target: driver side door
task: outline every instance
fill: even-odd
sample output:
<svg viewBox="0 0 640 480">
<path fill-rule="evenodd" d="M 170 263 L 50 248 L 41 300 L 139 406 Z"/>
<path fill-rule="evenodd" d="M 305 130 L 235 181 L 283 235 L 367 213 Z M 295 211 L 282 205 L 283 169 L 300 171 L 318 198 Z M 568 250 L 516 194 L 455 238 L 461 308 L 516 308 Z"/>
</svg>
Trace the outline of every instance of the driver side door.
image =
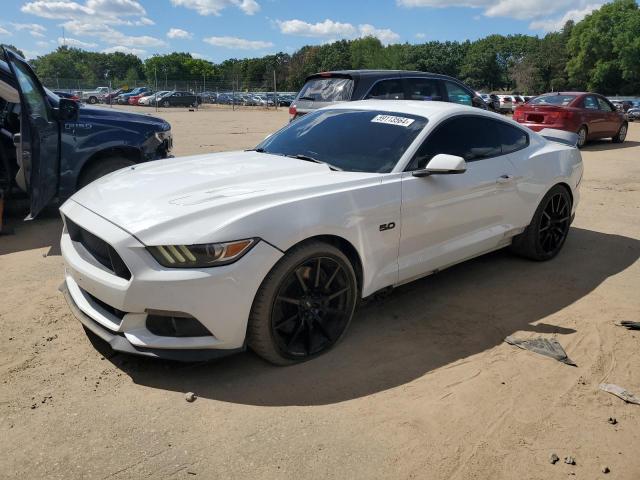
<svg viewBox="0 0 640 480">
<path fill-rule="evenodd" d="M 402 177 L 402 222 L 399 255 L 399 282 L 406 282 L 437 270 L 500 247 L 509 243 L 511 232 L 517 229 L 522 220 L 516 215 L 517 205 L 521 203 L 518 193 L 518 172 L 506 153 L 516 149 L 504 147 L 499 128 L 501 123 L 485 117 L 463 115 L 448 119 L 431 132 L 419 148 Z M 423 169 L 434 156 L 441 153 L 459 156 L 465 159 L 467 166 L 466 172 L 459 174 L 432 175 L 424 177 L 413 176 L 412 171 Z M 507 126 L 521 132 L 520 146 L 524 148 L 528 145 L 528 136 L 518 128 Z"/>
<path fill-rule="evenodd" d="M 28 219 L 34 218 L 51 200 L 57 194 L 59 175 L 59 126 L 41 83 L 29 65 L 15 53 L 10 50 L 3 48 L 4 55 L 17 83 L 21 102 L 21 138 L 22 162 L 30 200 L 30 214 Z"/>
</svg>

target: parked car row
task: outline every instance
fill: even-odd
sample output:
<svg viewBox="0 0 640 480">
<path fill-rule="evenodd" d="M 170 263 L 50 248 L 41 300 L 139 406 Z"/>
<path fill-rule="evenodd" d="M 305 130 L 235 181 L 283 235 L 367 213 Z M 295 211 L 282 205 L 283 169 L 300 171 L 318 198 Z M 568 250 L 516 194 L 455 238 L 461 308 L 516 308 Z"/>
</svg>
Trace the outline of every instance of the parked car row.
<svg viewBox="0 0 640 480">
<path fill-rule="evenodd" d="M 261 106 L 268 107 L 277 105 L 280 106 L 289 106 L 295 97 L 295 93 L 289 93 L 257 92 L 203 92 L 199 95 L 202 99 L 202 103 L 251 106 Z"/>
</svg>

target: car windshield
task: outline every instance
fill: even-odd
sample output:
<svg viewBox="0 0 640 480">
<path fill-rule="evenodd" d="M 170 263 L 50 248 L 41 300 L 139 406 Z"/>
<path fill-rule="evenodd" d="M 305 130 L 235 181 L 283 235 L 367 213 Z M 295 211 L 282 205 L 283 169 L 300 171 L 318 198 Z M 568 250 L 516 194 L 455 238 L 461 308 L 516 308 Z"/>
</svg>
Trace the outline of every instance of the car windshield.
<svg viewBox="0 0 640 480">
<path fill-rule="evenodd" d="M 318 111 L 300 118 L 266 139 L 256 147 L 257 151 L 301 158 L 301 160 L 321 161 L 339 170 L 378 173 L 387 173 L 391 171 L 407 149 L 427 123 L 426 118 L 410 114 L 382 111 L 347 109 L 332 109 Z"/>
<path fill-rule="evenodd" d="M 353 87 L 353 80 L 348 78 L 332 77 L 322 78 L 313 78 L 307 81 L 301 90 L 298 97 L 299 100 L 305 100 L 321 102 L 329 102 L 350 101 Z"/>
<path fill-rule="evenodd" d="M 565 106 L 571 103 L 576 97 L 575 95 L 544 95 L 535 98 L 529 101 L 529 104 L 534 105 L 544 105 Z"/>
</svg>

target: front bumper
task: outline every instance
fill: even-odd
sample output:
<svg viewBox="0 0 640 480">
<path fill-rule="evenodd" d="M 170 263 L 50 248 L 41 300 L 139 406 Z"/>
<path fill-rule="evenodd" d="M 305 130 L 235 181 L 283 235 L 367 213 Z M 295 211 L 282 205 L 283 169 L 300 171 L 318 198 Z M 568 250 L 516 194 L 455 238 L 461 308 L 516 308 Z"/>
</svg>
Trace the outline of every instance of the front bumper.
<svg viewBox="0 0 640 480">
<path fill-rule="evenodd" d="M 118 350 L 142 355 L 178 359 L 212 358 L 243 349 L 245 345 L 246 328 L 253 300 L 263 278 L 283 254 L 265 242 L 260 242 L 246 255 L 235 263 L 225 266 L 201 269 L 169 269 L 159 265 L 136 238 L 113 224 L 69 199 L 61 208 L 62 215 L 108 244 L 115 250 L 130 272 L 130 278 L 122 278 L 98 261 L 82 243 L 72 240 L 65 227 L 61 239 L 61 251 L 65 264 L 65 295 L 74 313 L 83 324 Z M 154 311 L 179 312 L 195 318 L 211 334 L 191 337 L 157 335 L 147 328 L 147 317 Z"/>
</svg>

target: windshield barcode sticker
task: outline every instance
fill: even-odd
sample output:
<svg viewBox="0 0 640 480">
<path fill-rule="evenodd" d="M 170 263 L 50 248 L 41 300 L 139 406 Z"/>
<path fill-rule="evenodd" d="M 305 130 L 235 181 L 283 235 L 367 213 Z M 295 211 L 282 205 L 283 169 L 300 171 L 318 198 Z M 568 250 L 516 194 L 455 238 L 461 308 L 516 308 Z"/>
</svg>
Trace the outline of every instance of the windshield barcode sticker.
<svg viewBox="0 0 640 480">
<path fill-rule="evenodd" d="M 388 115 L 376 115 L 370 122 L 377 123 L 381 123 L 385 124 L 401 126 L 406 127 L 410 126 L 414 121 L 414 119 L 403 117 Z"/>
</svg>

